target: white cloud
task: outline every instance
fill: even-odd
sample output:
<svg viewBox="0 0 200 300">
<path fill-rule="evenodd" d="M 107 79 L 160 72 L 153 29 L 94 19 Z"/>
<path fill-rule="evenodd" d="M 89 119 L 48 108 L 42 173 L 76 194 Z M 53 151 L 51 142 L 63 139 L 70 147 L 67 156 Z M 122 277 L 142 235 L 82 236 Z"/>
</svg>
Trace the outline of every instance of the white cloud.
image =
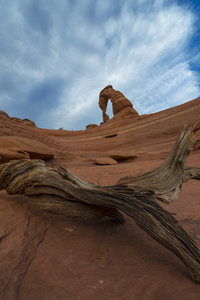
<svg viewBox="0 0 200 300">
<path fill-rule="evenodd" d="M 30 117 L 39 126 L 48 128 L 83 129 L 90 123 L 100 123 L 102 118 L 100 109 L 98 107 L 98 95 L 102 88 L 108 84 L 121 91 L 133 102 L 134 106 L 140 113 L 149 113 L 174 106 L 199 96 L 199 73 L 191 68 L 190 61 L 195 58 L 190 56 L 189 41 L 194 32 L 194 14 L 189 9 L 170 2 L 157 0 L 151 1 L 144 0 L 132 1 L 93 1 L 89 0 L 72 2 L 63 1 L 39 2 L 21 0 L 18 5 L 5 4 L 4 11 L 7 15 L 4 19 L 1 42 L 5 46 L 0 55 L 1 79 L 6 83 L 6 78 L 10 78 L 10 87 L 4 83 L 0 84 L 0 103 L 2 107 L 9 114 L 21 117 Z M 45 93 L 45 89 L 50 88 L 50 83 L 58 85 L 60 79 L 62 84 L 55 88 L 55 100 L 51 99 L 47 108 L 42 101 L 45 95 L 41 93 L 41 109 L 36 115 L 36 110 L 31 109 L 30 91 L 34 90 Z M 42 81 L 45 88 L 41 88 Z M 9 34 L 5 35 L 6 29 Z"/>
</svg>

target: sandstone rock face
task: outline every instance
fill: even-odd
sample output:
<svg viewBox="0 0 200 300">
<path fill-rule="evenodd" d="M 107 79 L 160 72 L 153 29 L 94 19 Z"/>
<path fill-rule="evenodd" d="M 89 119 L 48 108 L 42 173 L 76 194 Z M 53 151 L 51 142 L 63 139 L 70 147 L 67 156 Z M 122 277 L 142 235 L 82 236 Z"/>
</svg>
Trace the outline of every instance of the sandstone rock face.
<svg viewBox="0 0 200 300">
<path fill-rule="evenodd" d="M 126 217 L 126 224 L 116 225 L 106 218 L 102 221 L 86 222 L 75 221 L 64 216 L 41 212 L 26 197 L 19 195 L 7 195 L 5 191 L 0 191 L 0 299 L 4 300 L 67 299 L 113 299 L 117 300 L 126 299 L 171 299 L 173 294 L 175 299 L 199 299 L 199 285 L 190 280 L 187 270 L 179 260 L 150 237 L 130 218 Z M 163 160 L 163 153 L 168 153 L 184 124 L 193 125 L 199 122 L 200 108 L 200 97 L 179 106 L 160 112 L 140 117 L 139 121 L 132 123 L 136 118 L 122 118 L 115 124 L 100 126 L 92 130 L 79 131 L 53 130 L 42 129 L 12 120 L 5 112 L 0 112 L 0 136 L 4 138 L 10 136 L 29 138 L 34 145 L 36 139 L 49 146 L 48 151 L 54 150 L 55 158 L 47 161 L 46 165 L 55 169 L 62 166 L 80 178 L 89 182 L 102 185 L 113 185 L 122 177 L 146 171 L 160 165 Z M 169 212 L 176 213 L 176 217 L 180 220 L 184 229 L 190 232 L 200 248 L 200 229 L 199 180 L 190 180 L 183 186 L 184 192 L 180 194 L 179 199 L 168 205 Z M 137 159 L 126 160 L 114 165 L 98 165 L 94 163 L 95 158 L 110 155 L 118 159 L 129 150 L 137 155 Z M 200 167 L 200 150 L 190 152 L 188 165 Z M 10 149 L 22 149 L 15 145 L 10 143 Z M 198 130 L 195 139 L 200 139 L 200 134 Z M 149 158 L 149 153 L 156 153 Z M 4 152 L 9 148 L 1 148 Z"/>
<path fill-rule="evenodd" d="M 114 150 L 109 152 L 108 151 L 107 156 L 115 160 L 119 161 L 131 159 L 136 158 L 136 155 L 130 152 L 126 151 L 125 151 Z"/>
<path fill-rule="evenodd" d="M 35 122 L 32 121 L 26 118 L 22 120 L 25 125 L 32 126 L 36 126 Z"/>
<path fill-rule="evenodd" d="M 49 147 L 40 142 L 33 139 L 23 138 L 24 137 L 10 136 L 7 137 L 3 136 L 5 137 L 0 137 L 0 154 L 1 158 L 0 162 L 2 163 L 14 159 L 30 158 L 35 159 L 44 159 L 44 160 L 52 158 L 54 156 L 53 152 L 49 149 Z"/>
<path fill-rule="evenodd" d="M 96 124 L 90 124 L 86 126 L 86 130 L 91 129 L 98 127 L 98 125 Z"/>
<path fill-rule="evenodd" d="M 19 123 L 23 123 L 23 121 L 19 118 L 15 117 L 11 117 L 10 119 Z"/>
<path fill-rule="evenodd" d="M 0 111 L 0 116 L 1 118 L 10 119 L 9 115 L 5 112 L 1 110 Z"/>
<path fill-rule="evenodd" d="M 138 117 L 139 116 L 138 112 L 134 109 L 132 103 L 120 92 L 113 89 L 112 85 L 108 85 L 100 92 L 99 99 L 99 105 L 102 111 L 103 115 L 103 121 L 104 123 L 108 121 L 109 117 L 106 113 L 107 104 L 109 99 L 111 100 L 113 108 L 113 112 L 114 118 L 118 117 L 124 117 L 129 115 Z"/>
<path fill-rule="evenodd" d="M 136 155 L 132 153 L 129 151 L 112 150 L 105 154 L 105 156 L 98 158 L 94 161 L 99 165 L 114 165 L 118 163 L 118 162 L 125 161 L 127 160 L 136 158 Z"/>
<path fill-rule="evenodd" d="M 0 148 L 0 163 L 5 163 L 10 161 L 11 160 L 26 159 L 30 159 L 30 157 L 28 153 L 19 148 L 8 148 L 6 149 Z"/>
<path fill-rule="evenodd" d="M 36 126 L 35 122 L 32 121 L 26 118 L 22 120 L 22 119 L 15 117 L 11 117 L 10 119 L 22 124 L 30 126 Z"/>
<path fill-rule="evenodd" d="M 28 270 L 30 265 L 36 254 L 38 247 L 43 240 L 47 230 L 48 226 L 40 215 L 35 214 L 20 205 L 16 200 L 23 201 L 23 197 L 15 197 L 15 201 L 12 201 L 12 196 L 6 200 L 5 197 L 7 197 L 5 192 L 0 192 L 0 210 L 7 212 L 1 215 L 0 244 L 1 242 L 0 253 L 1 257 L 0 292 L 0 299 L 8 299 L 12 300 L 17 299 L 23 299 L 18 295 L 19 289 L 23 281 L 24 276 Z M 27 294 L 24 299 L 31 299 Z"/>
</svg>

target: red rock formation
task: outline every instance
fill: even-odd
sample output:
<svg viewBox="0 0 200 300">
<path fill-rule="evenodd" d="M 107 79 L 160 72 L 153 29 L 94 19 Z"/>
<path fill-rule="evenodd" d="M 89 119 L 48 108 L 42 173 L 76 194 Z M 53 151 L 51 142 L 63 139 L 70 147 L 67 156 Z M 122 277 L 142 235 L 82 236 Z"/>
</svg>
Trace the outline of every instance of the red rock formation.
<svg viewBox="0 0 200 300">
<path fill-rule="evenodd" d="M 28 203 L 24 196 L 18 195 L 10 196 L 1 190 L 0 198 L 0 299 L 16 300 L 55 299 L 113 299 L 117 300 L 126 299 L 171 299 L 173 294 L 176 299 L 199 299 L 199 285 L 190 280 L 184 266 L 175 256 L 162 247 L 137 226 L 134 220 L 126 217 L 126 223 L 122 225 L 115 225 L 109 220 L 90 222 L 80 222 L 61 216 L 42 212 L 32 204 Z M 0 112 L 0 136 L 18 136 L 40 141 L 48 146 L 55 154 L 54 158 L 45 163 L 52 168 L 64 167 L 77 176 L 84 180 L 102 185 L 113 185 L 122 177 L 146 171 L 161 164 L 162 159 L 166 157 L 184 124 L 193 125 L 199 122 L 200 108 L 200 97 L 184 104 L 153 114 L 140 117 L 138 121 L 133 123 L 132 118 L 122 118 L 111 126 L 100 126 L 92 130 L 77 131 L 53 130 L 39 128 L 14 121 L 4 112 Z M 200 227 L 199 180 L 190 180 L 184 186 L 179 199 L 168 206 L 169 211 L 174 213 L 185 229 L 193 236 L 200 248 Z M 115 151 L 130 151 L 137 155 L 136 159 L 125 160 L 113 165 L 98 165 L 94 163 L 95 159 L 110 155 Z M 190 152 L 188 164 L 200 167 L 200 149 Z M 195 139 L 200 140 L 200 132 L 198 132 Z"/>
<path fill-rule="evenodd" d="M 102 165 L 113 165 L 117 164 L 117 161 L 116 160 L 111 158 L 112 157 L 100 157 L 102 158 L 97 158 L 96 161 L 97 164 Z"/>
<path fill-rule="evenodd" d="M 50 148 L 44 144 L 34 139 L 30 139 L 22 137 L 14 136 L 3 136 L 5 137 L 0 137 L 0 163 L 8 162 L 9 161 L 13 159 L 20 159 L 27 158 L 38 159 L 42 159 L 46 160 L 52 158 L 54 155 Z"/>
<path fill-rule="evenodd" d="M 111 100 L 113 108 L 113 114 L 115 118 L 128 116 L 129 115 L 138 117 L 139 115 L 135 109 L 133 107 L 132 103 L 120 92 L 113 89 L 112 85 L 108 85 L 100 92 L 99 99 L 99 105 L 103 113 L 103 121 L 104 123 L 108 121 L 109 117 L 106 113 L 107 104 L 109 99 Z"/>
<path fill-rule="evenodd" d="M 92 129 L 98 127 L 98 125 L 96 124 L 90 124 L 86 126 L 86 130 Z"/>
<path fill-rule="evenodd" d="M 15 121 L 19 123 L 22 123 L 29 126 L 36 126 L 35 122 L 32 121 L 26 118 L 22 120 L 22 119 L 15 117 L 11 117 L 10 119 Z"/>
<path fill-rule="evenodd" d="M 26 118 L 21 121 L 23 121 L 25 125 L 32 126 L 36 126 L 35 122 L 34 122 L 29 119 Z"/>
</svg>

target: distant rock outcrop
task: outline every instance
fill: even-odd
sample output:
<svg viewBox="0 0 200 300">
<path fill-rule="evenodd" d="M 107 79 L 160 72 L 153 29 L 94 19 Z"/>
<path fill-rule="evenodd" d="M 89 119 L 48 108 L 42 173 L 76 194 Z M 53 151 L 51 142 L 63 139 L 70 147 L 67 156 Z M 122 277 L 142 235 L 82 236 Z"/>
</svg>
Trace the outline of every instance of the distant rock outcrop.
<svg viewBox="0 0 200 300">
<path fill-rule="evenodd" d="M 21 121 L 25 122 L 23 123 L 29 126 L 36 126 L 35 122 L 31 121 L 32 120 L 26 118 Z"/>
<path fill-rule="evenodd" d="M 92 129 L 98 127 L 98 125 L 96 124 L 90 124 L 86 126 L 86 130 Z"/>
<path fill-rule="evenodd" d="M 36 126 L 35 122 L 32 121 L 26 118 L 22 120 L 22 119 L 15 117 L 11 117 L 11 119 L 19 123 L 22 123 L 29 126 Z"/>
<path fill-rule="evenodd" d="M 132 103 L 120 92 L 113 89 L 112 85 L 108 85 L 100 92 L 99 97 L 99 105 L 103 113 L 103 123 L 107 122 L 109 120 L 109 116 L 106 114 L 107 104 L 109 99 L 110 99 L 112 103 L 113 111 L 114 118 L 117 118 L 129 116 L 129 115 L 138 117 L 139 116 L 138 112 L 134 109 Z"/>
<path fill-rule="evenodd" d="M 1 110 L 0 111 L 0 117 L 6 119 L 10 119 L 9 115 L 5 112 Z"/>
<path fill-rule="evenodd" d="M 21 124 L 31 126 L 36 127 L 36 126 L 35 122 L 31 121 L 31 120 L 26 118 L 24 119 L 23 120 L 17 117 L 11 117 L 5 112 L 1 110 L 0 111 L 0 116 L 1 120 L 7 120 L 7 121 L 9 120 L 17 122 Z"/>
</svg>

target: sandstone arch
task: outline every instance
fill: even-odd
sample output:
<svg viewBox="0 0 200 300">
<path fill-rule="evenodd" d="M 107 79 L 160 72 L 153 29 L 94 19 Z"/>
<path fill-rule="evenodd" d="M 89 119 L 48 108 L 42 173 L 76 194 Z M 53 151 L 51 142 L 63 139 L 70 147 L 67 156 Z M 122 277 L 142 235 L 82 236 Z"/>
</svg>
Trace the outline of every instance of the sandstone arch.
<svg viewBox="0 0 200 300">
<path fill-rule="evenodd" d="M 99 107 L 101 108 L 103 116 L 103 123 L 107 122 L 109 120 L 109 116 L 106 113 L 107 105 L 110 98 L 111 103 L 112 101 L 113 113 L 114 117 L 124 117 L 129 115 L 138 117 L 139 116 L 138 112 L 134 109 L 132 104 L 129 99 L 128 99 L 119 91 L 115 91 L 117 90 L 113 89 L 112 85 L 108 85 L 100 92 L 99 97 Z"/>
</svg>

